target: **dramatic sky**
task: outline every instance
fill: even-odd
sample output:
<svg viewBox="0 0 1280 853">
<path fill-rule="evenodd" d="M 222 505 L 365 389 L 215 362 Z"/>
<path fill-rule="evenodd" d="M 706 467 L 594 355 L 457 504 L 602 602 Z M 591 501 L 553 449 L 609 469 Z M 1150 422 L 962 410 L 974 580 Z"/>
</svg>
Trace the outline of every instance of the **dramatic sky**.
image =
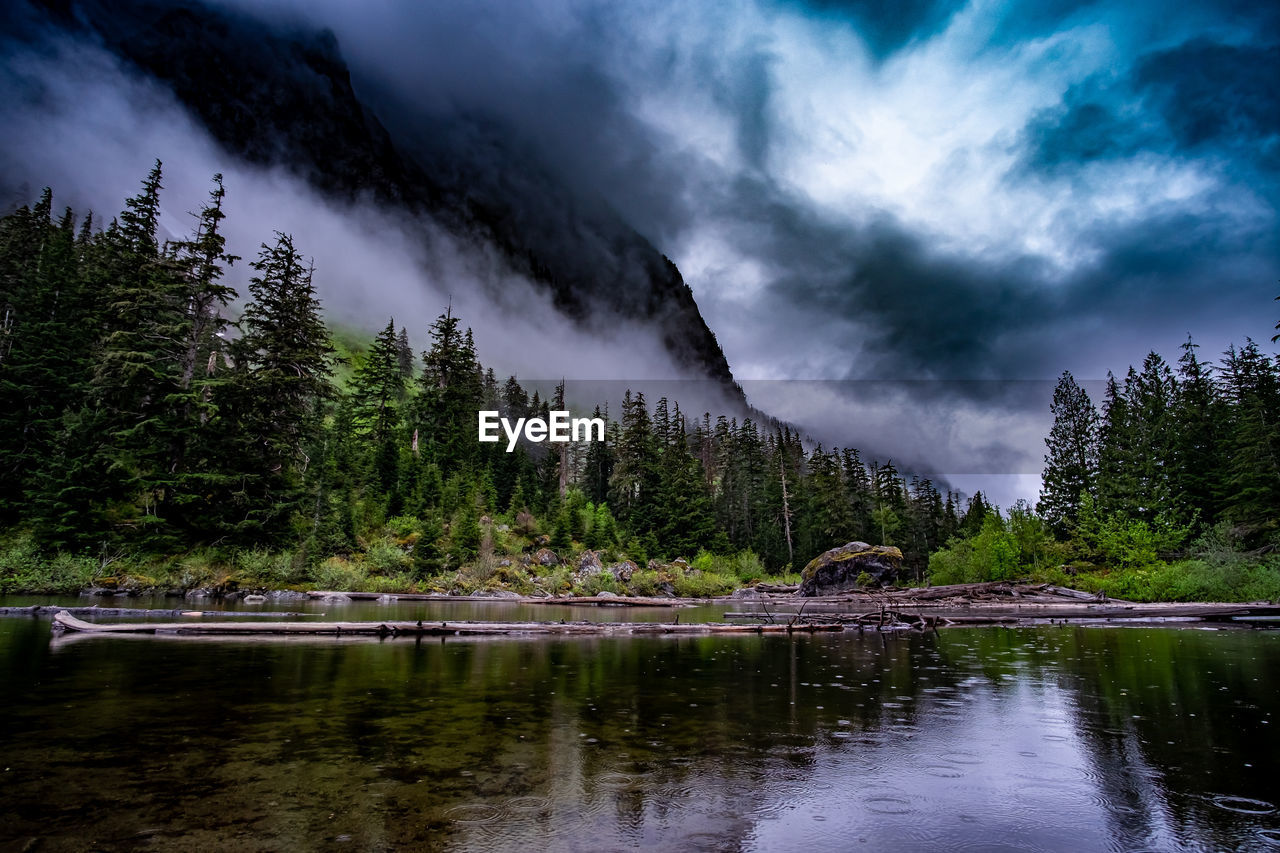
<svg viewBox="0 0 1280 853">
<path fill-rule="evenodd" d="M 640 2 L 608 0 L 474 0 L 470 2 L 275 0 L 266 15 L 333 28 L 362 95 L 393 130 L 414 125 L 398 117 L 466 111 L 506 126 L 578 191 L 601 197 L 678 264 L 753 403 L 812 426 L 818 436 L 925 464 L 962 485 L 990 487 L 1002 502 L 1035 495 L 1052 380 L 1066 368 L 1082 379 L 1100 379 L 1156 349 L 1172 360 L 1189 333 L 1212 358 L 1232 341 L 1271 336 L 1280 276 L 1280 6 L 1259 2 L 947 2 L 943 0 Z M 261 0 L 222 0 L 261 15 Z"/>
</svg>

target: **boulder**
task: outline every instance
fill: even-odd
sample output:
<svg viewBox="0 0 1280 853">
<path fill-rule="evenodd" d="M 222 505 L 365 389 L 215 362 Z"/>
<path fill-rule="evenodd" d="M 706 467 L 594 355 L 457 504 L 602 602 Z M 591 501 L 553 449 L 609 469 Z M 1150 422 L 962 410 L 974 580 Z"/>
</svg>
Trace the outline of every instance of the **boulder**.
<svg viewBox="0 0 1280 853">
<path fill-rule="evenodd" d="M 759 593 L 756 589 L 749 587 L 736 589 L 732 594 L 732 598 L 737 599 L 747 599 L 752 600 L 761 598 Z"/>
<path fill-rule="evenodd" d="M 609 567 L 609 571 L 613 574 L 616 580 L 623 583 L 630 583 L 634 573 L 639 570 L 638 564 L 630 560 L 626 560 Z"/>
<path fill-rule="evenodd" d="M 578 560 L 577 573 L 583 576 L 587 576 L 597 574 L 603 570 L 603 566 L 597 551 L 587 550 L 582 553 Z"/>
<path fill-rule="evenodd" d="M 533 561 L 541 566 L 546 567 L 557 565 L 561 562 L 560 558 L 552 551 L 548 548 L 544 547 L 535 552 L 533 556 Z"/>
<path fill-rule="evenodd" d="M 683 558 L 677 558 L 669 564 L 669 569 L 673 571 L 675 570 L 688 571 L 690 568 L 688 561 Z"/>
<path fill-rule="evenodd" d="M 877 586 L 894 582 L 901 568 L 903 556 L 899 548 L 891 546 L 874 546 L 855 541 L 828 551 L 812 560 L 802 572 L 802 583 L 796 595 L 806 597 L 839 594 L 859 587 L 859 578 L 866 584 Z"/>
</svg>

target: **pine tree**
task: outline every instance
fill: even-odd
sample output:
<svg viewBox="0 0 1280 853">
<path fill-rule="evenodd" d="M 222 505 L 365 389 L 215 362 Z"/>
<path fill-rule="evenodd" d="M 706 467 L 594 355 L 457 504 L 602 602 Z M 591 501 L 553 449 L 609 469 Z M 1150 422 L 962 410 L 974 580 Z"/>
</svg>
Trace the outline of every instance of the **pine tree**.
<svg viewBox="0 0 1280 853">
<path fill-rule="evenodd" d="M 225 191 L 220 173 L 215 175 L 208 200 L 197 216 L 197 226 L 191 238 L 171 245 L 169 251 L 185 287 L 184 297 L 186 314 L 180 345 L 177 387 L 170 392 L 168 402 L 172 415 L 167 441 L 173 478 L 171 500 L 186 527 L 199 530 L 205 526 L 208 497 L 233 482 L 237 474 L 226 458 L 226 441 L 216 437 L 228 424 L 218 419 L 217 392 L 232 378 L 224 337 L 229 324 L 220 311 L 237 295 L 235 289 L 221 282 L 225 267 L 240 259 L 227 253 L 221 229 Z"/>
<path fill-rule="evenodd" d="M 1137 480 L 1133 467 L 1133 455 L 1136 450 L 1136 442 L 1128 398 L 1113 374 L 1108 373 L 1108 377 L 1099 431 L 1099 458 L 1096 506 L 1103 515 L 1116 514 L 1131 517 L 1137 513 Z M 1136 376 L 1130 368 L 1130 376 L 1125 388 L 1131 387 Z"/>
<path fill-rule="evenodd" d="M 1171 370 L 1159 354 L 1151 351 L 1144 360 L 1142 370 L 1134 377 L 1131 389 L 1127 393 L 1135 440 L 1134 455 L 1131 460 L 1136 476 L 1137 516 L 1151 522 L 1161 515 L 1170 516 L 1176 509 L 1172 465 L 1175 455 L 1174 425 L 1171 412 L 1177 393 L 1176 383 Z"/>
<path fill-rule="evenodd" d="M 482 407 L 483 392 L 481 367 L 476 360 L 470 329 L 464 334 L 459 332 L 459 321 L 449 310 L 437 318 L 430 331 L 432 347 L 423 354 L 423 369 L 418 380 L 419 388 L 411 416 L 414 429 L 418 430 L 424 460 L 436 462 L 445 474 L 468 467 L 477 459 L 479 446 L 476 429 L 478 412 Z"/>
<path fill-rule="evenodd" d="M 632 395 L 629 389 L 624 394 L 619 438 L 616 444 L 615 463 L 610 484 L 611 488 L 609 502 L 627 529 L 634 533 L 653 530 L 653 515 L 658 479 L 658 451 L 651 421 L 642 391 Z"/>
<path fill-rule="evenodd" d="M 1069 531 L 1077 520 L 1082 494 L 1094 494 L 1098 469 L 1098 414 L 1086 391 L 1076 383 L 1070 372 L 1064 372 L 1058 381 L 1050 408 L 1054 418 L 1053 426 L 1045 442 L 1048 448 L 1038 511 L 1060 534 Z"/>
<path fill-rule="evenodd" d="M 397 405 L 404 398 L 405 388 L 394 321 L 393 318 L 376 337 L 364 360 L 356 370 L 352 382 L 352 395 L 355 406 L 356 429 L 375 446 L 394 431 L 399 424 L 400 416 Z"/>
<path fill-rule="evenodd" d="M 237 325 L 242 334 L 234 349 L 238 381 L 228 392 L 241 424 L 244 491 L 235 500 L 244 503 L 240 526 L 247 535 L 274 532 L 298 498 L 309 460 L 303 450 L 320 426 L 323 403 L 333 397 L 331 379 L 333 351 L 315 293 L 312 268 L 304 265 L 290 235 L 277 232 L 275 245 L 263 244 L 258 258 L 249 265 L 257 272 L 248 285 L 251 297 Z"/>
<path fill-rule="evenodd" d="M 55 224 L 50 217 L 53 196 L 47 188 L 34 210 L 24 207 L 0 221 L 0 520 L 15 521 L 25 512 L 29 490 L 41 488 L 38 473 L 56 449 L 64 411 L 81 404 L 89 368 L 89 356 L 95 341 L 96 314 L 92 294 L 84 285 L 84 249 L 76 243 L 73 212 L 68 208 Z"/>
<path fill-rule="evenodd" d="M 1212 366 L 1200 362 L 1196 356 L 1196 345 L 1189 339 L 1183 346 L 1183 354 L 1179 361 L 1179 381 L 1172 413 L 1174 427 L 1173 490 L 1176 501 L 1176 516 L 1185 521 L 1196 517 L 1200 528 L 1212 527 L 1220 516 L 1223 473 L 1225 466 L 1223 425 L 1229 416 L 1212 373 Z"/>
<path fill-rule="evenodd" d="M 396 355 L 402 381 L 405 386 L 412 381 L 415 367 L 415 362 L 408 335 L 407 328 L 402 328 L 396 338 Z"/>
<path fill-rule="evenodd" d="M 1280 521 L 1280 373 L 1274 360 L 1264 356 L 1252 340 L 1246 339 L 1246 345 L 1238 350 L 1233 347 L 1227 351 L 1223 372 L 1226 390 L 1233 407 L 1228 444 L 1230 461 L 1227 473 L 1225 511 L 1231 519 L 1255 532 L 1273 529 Z"/>
<path fill-rule="evenodd" d="M 175 484 L 173 458 L 184 411 L 172 408 L 173 399 L 182 389 L 182 361 L 190 334 L 190 285 L 173 253 L 160 253 L 157 238 L 162 165 L 157 161 L 138 194 L 127 201 L 118 226 L 104 234 L 105 330 L 90 383 L 88 404 L 100 414 L 97 428 L 105 432 L 102 448 L 103 496 L 114 505 L 111 511 L 118 532 L 132 536 L 163 530 L 163 506 Z"/>
</svg>

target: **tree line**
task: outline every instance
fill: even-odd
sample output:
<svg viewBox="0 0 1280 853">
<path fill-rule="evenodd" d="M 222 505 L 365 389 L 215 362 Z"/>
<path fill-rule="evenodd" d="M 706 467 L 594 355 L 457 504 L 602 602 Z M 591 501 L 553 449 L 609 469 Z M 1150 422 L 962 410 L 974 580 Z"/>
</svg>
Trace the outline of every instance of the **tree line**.
<svg viewBox="0 0 1280 853">
<path fill-rule="evenodd" d="M 1174 369 L 1157 352 L 1148 353 L 1140 370 L 1130 366 L 1123 380 L 1109 373 L 1100 411 L 1068 371 L 1058 381 L 1051 406 L 1055 421 L 1046 442 L 1048 450 L 1039 510 L 1058 535 L 1068 537 L 1092 525 L 1138 523 L 1159 531 L 1177 531 L 1192 537 L 1222 524 L 1230 525 L 1244 542 L 1263 544 L 1280 527 L 1280 364 L 1249 338 L 1242 347 L 1229 346 L 1218 365 L 1200 359 L 1197 345 L 1189 338 Z"/>
<path fill-rule="evenodd" d="M 596 547 L 638 560 L 750 549 L 772 570 L 799 565 L 836 544 L 856 539 L 901 545 L 917 575 L 923 573 L 929 553 L 956 535 L 975 532 L 992 510 L 979 493 L 967 502 L 924 479 L 903 476 L 891 462 L 864 462 L 856 448 L 807 448 L 795 430 L 725 417 L 688 417 L 675 402 L 628 391 L 615 418 L 602 406 L 592 414 L 607 421 L 606 441 L 563 446 L 481 444 L 475 435 L 478 409 L 495 409 L 512 420 L 566 408 L 564 384 L 546 398 L 480 364 L 471 331 L 448 309 L 425 331 L 430 345 L 418 355 L 410 346 L 409 331 L 390 320 L 363 356 L 342 362 L 312 285 L 314 270 L 288 234 L 276 233 L 251 260 L 247 300 L 234 321 L 229 307 L 240 296 L 223 278 L 234 263 L 223 236 L 225 189 L 220 175 L 183 240 L 158 239 L 162 167 L 158 162 L 119 215 L 103 226 L 90 214 L 54 213 L 51 191 L 0 222 L 0 525 L 30 532 L 47 549 L 80 552 L 125 547 L 163 555 L 197 547 L 294 549 L 314 561 L 358 551 L 390 524 L 412 523 L 412 569 L 421 577 L 473 560 L 484 546 L 486 524 L 498 520 L 562 549 Z"/>
</svg>

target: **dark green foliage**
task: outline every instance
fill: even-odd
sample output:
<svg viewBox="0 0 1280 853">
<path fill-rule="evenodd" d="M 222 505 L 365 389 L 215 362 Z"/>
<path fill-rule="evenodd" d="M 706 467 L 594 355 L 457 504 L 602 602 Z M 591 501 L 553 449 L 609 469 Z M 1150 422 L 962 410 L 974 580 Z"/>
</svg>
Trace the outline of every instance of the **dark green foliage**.
<svg viewBox="0 0 1280 853">
<path fill-rule="evenodd" d="M 1225 393 L 1231 405 L 1226 439 L 1229 461 L 1225 471 L 1224 510 L 1228 517 L 1257 531 L 1274 530 L 1280 519 L 1280 373 L 1275 359 L 1264 356 L 1252 340 L 1247 340 L 1246 345 L 1238 350 L 1233 347 L 1227 351 L 1223 369 Z"/>
<path fill-rule="evenodd" d="M 250 301 L 237 325 L 242 333 L 233 350 L 237 374 L 224 399 L 238 421 L 237 460 L 240 464 L 240 488 L 229 496 L 235 515 L 231 521 L 240 536 L 271 537 L 281 534 L 288 515 L 305 501 L 306 476 L 312 462 L 305 448 L 322 424 L 325 403 L 335 395 L 331 382 L 333 353 L 312 282 L 312 270 L 303 264 L 290 236 L 278 232 L 275 245 L 262 244 L 259 256 L 250 266 L 259 274 L 250 279 Z"/>
<path fill-rule="evenodd" d="M 1051 406 L 1054 423 L 1046 442 L 1048 452 L 1045 457 L 1045 468 L 1038 510 L 1058 532 L 1064 533 L 1072 529 L 1078 516 L 1082 496 L 1094 493 L 1098 471 L 1098 414 L 1086 391 L 1077 384 L 1069 372 L 1063 372 L 1055 389 Z"/>
<path fill-rule="evenodd" d="M 865 462 L 856 449 L 809 446 L 791 427 L 704 415 L 687 420 L 676 401 L 626 393 L 616 422 L 600 406 L 607 440 L 579 445 L 480 444 L 475 433 L 479 408 L 497 409 L 514 421 L 566 407 L 564 383 L 546 400 L 480 365 L 471 334 L 448 309 L 433 322 L 417 378 L 407 331 L 389 320 L 342 384 L 333 375 L 334 352 L 307 265 L 289 235 L 279 234 L 253 260 L 249 298 L 232 336 L 225 310 L 237 296 L 221 279 L 232 262 L 222 236 L 224 190 L 219 176 L 187 239 L 162 244 L 157 237 L 162 176 L 158 163 L 114 224 L 96 233 L 90 217 L 53 216 L 52 193 L 0 220 L 0 524 L 28 528 L 44 547 L 174 553 L 200 546 L 247 549 L 276 544 L 293 550 L 302 572 L 367 560 L 381 580 L 405 571 L 419 580 L 486 563 L 496 548 L 532 550 L 543 533 L 567 560 L 582 545 L 633 559 L 695 557 L 701 566 L 716 564 L 710 552 L 751 551 L 750 572 L 802 566 L 823 551 L 853 540 L 899 545 L 908 569 L 922 580 L 932 552 L 939 577 L 1008 577 L 1074 560 L 1111 561 L 1124 571 L 1146 571 L 1222 520 L 1235 541 L 1272 548 L 1280 520 L 1280 365 L 1251 341 L 1227 352 L 1221 369 L 1199 361 L 1189 341 L 1175 372 L 1154 352 L 1121 382 L 1110 378 L 1100 418 L 1084 391 L 1065 373 L 1054 395 L 1041 514 L 1017 505 L 1004 516 L 980 492 L 968 500 L 885 463 Z"/>
</svg>

